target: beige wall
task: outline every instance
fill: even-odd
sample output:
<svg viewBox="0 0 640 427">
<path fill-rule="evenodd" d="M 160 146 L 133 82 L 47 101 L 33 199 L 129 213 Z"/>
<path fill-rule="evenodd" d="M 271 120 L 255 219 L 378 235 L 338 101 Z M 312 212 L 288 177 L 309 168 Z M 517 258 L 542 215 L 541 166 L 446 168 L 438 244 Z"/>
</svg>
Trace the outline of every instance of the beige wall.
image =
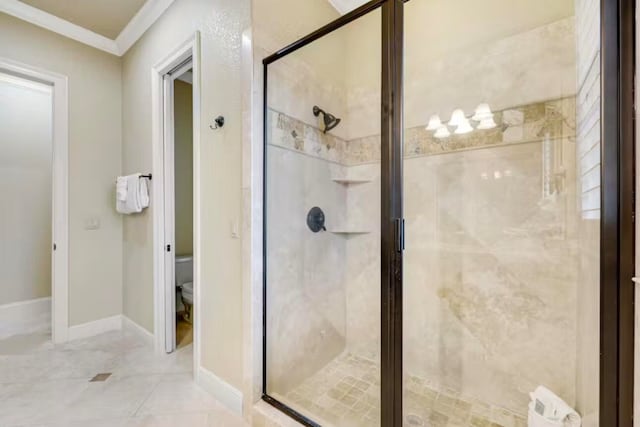
<svg viewBox="0 0 640 427">
<path fill-rule="evenodd" d="M 2 276 L 0 283 L 0 305 L 51 296 L 51 270 L 52 134 L 52 90 L 50 86 L 25 81 L 0 73 L 0 196 L 4 202 L 0 212 L 0 234 L 2 238 L 0 249 L 0 269 Z"/>
<path fill-rule="evenodd" d="M 71 326 L 122 313 L 122 220 L 114 209 L 114 179 L 121 171 L 121 60 L 115 57 L 6 15 L 0 13 L 0 56 L 65 75 L 69 78 L 69 307 L 69 322 Z M 86 230 L 84 224 L 88 218 L 99 218 L 101 225 L 98 230 Z"/>
<path fill-rule="evenodd" d="M 177 255 L 188 255 L 193 253 L 193 108 L 192 85 L 176 79 L 174 85 L 174 128 L 175 142 L 174 151 L 175 173 L 175 242 Z"/>
<path fill-rule="evenodd" d="M 151 120 L 151 70 L 154 65 L 173 51 L 197 31 L 201 32 L 202 79 L 201 144 L 201 184 L 200 193 L 202 222 L 201 235 L 201 285 L 202 365 L 238 389 L 242 387 L 242 332 L 241 247 L 240 240 L 231 237 L 230 223 L 241 220 L 241 136 L 242 123 L 240 67 L 241 59 L 241 34 L 250 24 L 249 0 L 177 0 L 127 53 L 123 61 L 123 172 L 148 171 L 152 165 Z M 150 210 L 139 216 L 125 218 L 124 226 L 124 313 L 149 331 L 153 331 L 153 272 L 152 211 L 157 207 L 152 200 Z M 214 131 L 208 128 L 212 118 L 224 114 L 226 121 L 224 128 Z"/>
<path fill-rule="evenodd" d="M 256 46 L 264 47 L 271 53 L 291 43 L 339 17 L 338 13 L 327 0 L 252 0 L 252 26 L 254 30 L 254 42 Z"/>
</svg>

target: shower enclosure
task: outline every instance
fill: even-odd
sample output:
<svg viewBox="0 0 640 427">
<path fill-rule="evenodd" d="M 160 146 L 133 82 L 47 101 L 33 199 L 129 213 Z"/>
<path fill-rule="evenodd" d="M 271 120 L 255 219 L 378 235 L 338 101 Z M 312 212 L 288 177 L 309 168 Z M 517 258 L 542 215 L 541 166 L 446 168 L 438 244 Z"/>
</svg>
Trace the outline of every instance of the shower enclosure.
<svg viewBox="0 0 640 427">
<path fill-rule="evenodd" d="M 578 411 L 584 426 L 626 426 L 631 419 L 633 324 L 633 129 L 633 11 L 629 1 L 485 0 L 374 0 L 265 59 L 264 150 L 264 399 L 306 425 L 345 426 L 519 427 L 528 424 L 530 392 L 543 385 Z"/>
</svg>

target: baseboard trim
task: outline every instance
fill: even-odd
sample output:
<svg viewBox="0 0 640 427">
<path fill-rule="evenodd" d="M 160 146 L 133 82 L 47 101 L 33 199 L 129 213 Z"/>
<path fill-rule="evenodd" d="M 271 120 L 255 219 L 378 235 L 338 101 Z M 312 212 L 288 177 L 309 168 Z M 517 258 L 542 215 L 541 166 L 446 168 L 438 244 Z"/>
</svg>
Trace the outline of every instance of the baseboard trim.
<svg viewBox="0 0 640 427">
<path fill-rule="evenodd" d="M 242 416 L 243 395 L 241 392 L 205 368 L 199 366 L 196 377 L 196 383 L 220 402 L 233 412 Z"/>
<path fill-rule="evenodd" d="M 122 315 L 122 329 L 133 333 L 140 337 L 147 345 L 153 346 L 154 342 L 154 335 L 142 326 L 131 319 L 125 315 Z"/>
<path fill-rule="evenodd" d="M 52 307 L 51 297 L 46 297 L 29 300 L 0 305 L 0 322 L 26 322 L 31 321 L 40 316 L 47 313 L 51 314 L 51 305 Z"/>
<path fill-rule="evenodd" d="M 68 334 L 68 340 L 76 340 L 91 337 L 103 333 L 116 330 L 122 330 L 122 315 L 114 316 L 93 321 L 82 324 L 69 327 Z"/>
</svg>

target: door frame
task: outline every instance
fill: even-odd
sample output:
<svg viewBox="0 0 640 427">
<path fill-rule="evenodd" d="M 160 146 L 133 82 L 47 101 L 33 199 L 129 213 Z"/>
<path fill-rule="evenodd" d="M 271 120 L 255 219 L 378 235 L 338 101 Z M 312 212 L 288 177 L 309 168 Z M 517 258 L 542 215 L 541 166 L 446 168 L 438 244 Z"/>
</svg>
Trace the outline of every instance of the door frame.
<svg viewBox="0 0 640 427">
<path fill-rule="evenodd" d="M 601 0 L 601 159 L 601 184 L 600 299 L 600 427 L 627 427 L 632 425 L 633 415 L 634 341 L 635 289 L 630 279 L 634 276 L 635 226 L 635 99 L 635 0 Z M 403 243 L 402 184 L 403 32 L 403 13 L 405 0 L 373 0 L 263 59 L 263 97 L 263 286 L 262 399 L 306 426 L 314 426 L 318 424 L 269 395 L 267 391 L 267 232 L 266 213 L 267 193 L 267 109 L 268 65 L 363 16 L 381 6 L 382 12 L 382 118 L 381 141 L 382 152 L 381 293 L 381 426 L 402 426 L 402 259 Z"/>
<path fill-rule="evenodd" d="M 636 174 L 635 153 L 635 95 L 636 56 L 635 47 L 636 25 L 636 0 L 601 0 L 601 94 L 602 98 L 601 125 L 601 188 L 606 191 L 601 192 L 600 302 L 600 427 L 625 427 L 633 425 L 634 391 L 635 319 L 635 286 L 632 281 L 635 270 L 635 178 Z"/>
<path fill-rule="evenodd" d="M 52 147 L 53 151 L 52 172 L 52 242 L 53 246 L 51 254 L 52 259 L 51 312 L 52 342 L 61 343 L 68 341 L 69 296 L 69 237 L 68 214 L 68 147 L 69 143 L 68 106 L 68 80 L 67 76 L 2 57 L 0 57 L 0 70 L 20 78 L 46 84 L 52 87 Z"/>
<path fill-rule="evenodd" d="M 268 157 L 267 152 L 268 124 L 268 66 L 282 58 L 296 51 L 366 15 L 378 9 L 382 9 L 383 23 L 385 19 L 385 9 L 393 0 L 372 0 L 269 56 L 263 59 L 263 113 L 262 178 L 263 185 L 262 192 L 262 346 L 262 400 L 279 410 L 303 425 L 311 427 L 320 427 L 319 424 L 270 395 L 267 388 L 267 318 L 268 314 L 267 287 L 268 268 L 267 263 L 267 235 L 268 231 L 267 220 L 267 187 Z M 389 227 L 382 227 L 382 276 L 381 289 L 390 288 L 391 284 L 384 281 L 392 276 L 388 274 L 394 267 L 389 245 L 394 237 L 387 235 L 393 229 Z M 391 115 L 382 108 L 382 126 L 391 131 Z M 393 327 L 388 323 L 389 318 L 382 314 L 383 329 L 389 331 L 388 327 Z M 384 192 L 389 190 L 385 188 L 389 183 L 388 177 L 382 176 L 381 182 Z M 382 300 L 383 313 L 389 311 L 384 309 L 387 305 L 384 298 L 387 293 L 383 291 Z M 383 218 L 389 215 L 383 199 L 382 214 Z M 383 133 L 381 144 L 388 147 L 390 143 Z M 381 338 L 383 343 L 390 338 L 383 333 Z M 382 83 L 384 93 L 386 82 L 383 74 Z M 382 99 L 388 99 L 383 92 Z M 381 383 L 381 390 L 386 385 Z"/>
<path fill-rule="evenodd" d="M 165 96 L 166 83 L 165 76 L 191 58 L 193 73 L 193 240 L 194 315 L 193 322 L 194 332 L 193 345 L 194 379 L 200 365 L 201 344 L 200 333 L 201 267 L 200 263 L 201 243 L 200 232 L 201 228 L 200 215 L 200 151 L 201 83 L 200 31 L 197 31 L 178 47 L 169 53 L 152 68 L 152 114 L 153 198 L 156 202 L 153 210 L 154 304 L 154 348 L 157 353 L 165 353 L 173 332 L 175 339 L 175 314 L 175 307 L 174 264 L 171 259 L 175 260 L 173 233 L 167 233 L 167 229 L 171 230 L 175 227 L 171 223 L 173 215 L 166 212 L 167 204 L 174 209 L 173 178 L 173 136 L 169 130 L 173 129 L 172 121 L 166 122 L 165 117 L 172 118 L 173 98 Z M 166 245 L 172 245 L 167 257 Z"/>
</svg>

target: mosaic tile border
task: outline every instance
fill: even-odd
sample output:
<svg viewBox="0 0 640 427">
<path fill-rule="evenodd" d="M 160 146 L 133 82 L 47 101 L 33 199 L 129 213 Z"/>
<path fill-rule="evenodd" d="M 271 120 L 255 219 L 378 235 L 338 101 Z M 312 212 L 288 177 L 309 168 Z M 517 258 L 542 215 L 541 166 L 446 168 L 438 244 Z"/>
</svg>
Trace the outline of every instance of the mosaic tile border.
<svg viewBox="0 0 640 427">
<path fill-rule="evenodd" d="M 575 141 L 576 129 L 576 101 L 575 96 L 509 108 L 495 112 L 496 128 L 487 130 L 476 130 L 466 135 L 454 135 L 441 139 L 434 138 L 432 131 L 427 131 L 423 125 L 409 128 L 405 130 L 405 158 L 412 158 L 442 154 L 468 150 L 541 141 L 545 138 L 553 139 L 568 138 Z M 319 129 L 275 110 L 268 110 L 269 128 L 268 143 L 274 145 L 347 166 L 352 166 L 380 161 L 380 136 L 376 135 L 353 139 L 348 141 L 330 134 L 325 134 Z"/>
<path fill-rule="evenodd" d="M 348 142 L 331 134 L 326 134 L 316 127 L 310 125 L 289 116 L 283 113 L 272 110 L 268 110 L 267 119 L 269 123 L 267 137 L 268 144 L 288 149 L 293 151 L 302 153 L 316 158 L 342 164 L 347 156 Z"/>
</svg>

